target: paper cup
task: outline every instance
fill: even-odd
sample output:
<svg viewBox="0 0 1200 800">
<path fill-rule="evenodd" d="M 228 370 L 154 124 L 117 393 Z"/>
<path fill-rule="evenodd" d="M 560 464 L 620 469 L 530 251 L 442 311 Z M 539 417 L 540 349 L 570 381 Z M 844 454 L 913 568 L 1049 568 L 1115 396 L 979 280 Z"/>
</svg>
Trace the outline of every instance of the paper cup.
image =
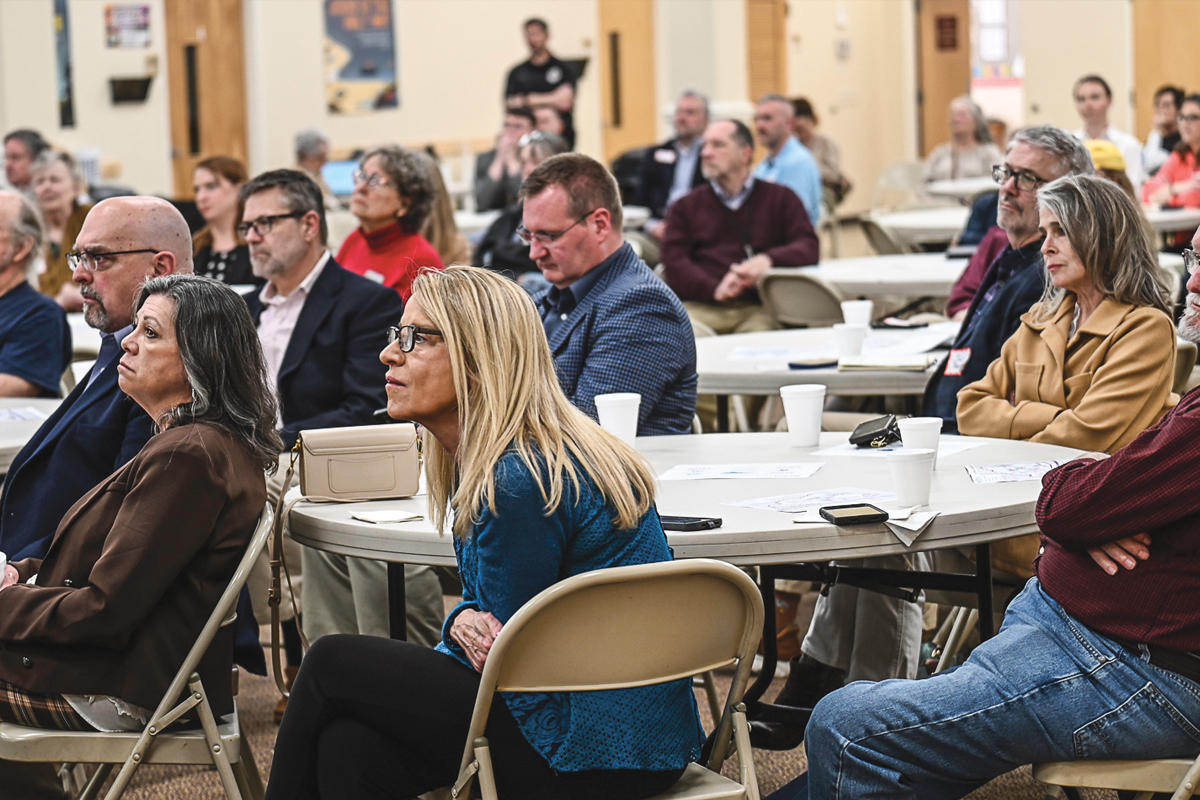
<svg viewBox="0 0 1200 800">
<path fill-rule="evenodd" d="M 636 393 L 613 393 L 594 396 L 600 425 L 632 446 L 637 433 L 641 395 Z"/>
<path fill-rule="evenodd" d="M 780 391 L 788 424 L 790 444 L 795 447 L 812 447 L 818 445 L 826 387 L 820 384 L 784 385 Z"/>
<path fill-rule="evenodd" d="M 906 449 L 888 453 L 887 458 L 892 473 L 897 495 L 897 502 L 900 507 L 920 506 L 927 505 L 929 501 L 935 451 L 930 449 Z"/>
<path fill-rule="evenodd" d="M 916 417 L 897 420 L 903 444 L 906 449 L 932 449 L 934 453 L 933 469 L 937 469 L 937 452 L 943 420 L 939 417 Z"/>
<path fill-rule="evenodd" d="M 864 325 L 843 323 L 833 324 L 834 334 L 839 358 L 849 356 L 857 356 L 861 354 L 868 327 Z"/>
<path fill-rule="evenodd" d="M 841 304 L 844 322 L 847 324 L 869 326 L 872 319 L 873 311 L 873 301 L 869 300 L 856 300 L 852 301 L 843 301 Z"/>
</svg>

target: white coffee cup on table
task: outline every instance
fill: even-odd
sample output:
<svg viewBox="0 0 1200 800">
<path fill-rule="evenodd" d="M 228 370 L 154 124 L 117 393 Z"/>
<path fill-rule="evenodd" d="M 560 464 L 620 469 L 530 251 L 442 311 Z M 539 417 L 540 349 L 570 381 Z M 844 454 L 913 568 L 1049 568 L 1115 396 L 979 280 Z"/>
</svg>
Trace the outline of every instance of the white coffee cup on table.
<svg viewBox="0 0 1200 800">
<path fill-rule="evenodd" d="M 868 328 L 866 325 L 843 323 L 833 324 L 833 329 L 839 358 L 849 356 L 857 356 L 862 353 L 863 345 Z"/>
<path fill-rule="evenodd" d="M 940 417 L 915 417 L 897 420 L 904 449 L 932 449 L 934 453 L 933 469 L 937 469 L 937 453 L 943 421 Z"/>
<path fill-rule="evenodd" d="M 813 447 L 819 443 L 819 439 L 826 387 L 821 384 L 800 384 L 781 387 L 780 392 L 788 425 L 790 444 L 795 447 Z"/>
<path fill-rule="evenodd" d="M 900 507 L 923 506 L 929 503 L 935 451 L 930 449 L 906 449 L 890 452 L 886 456 L 891 470 L 897 496 L 897 502 Z"/>
<path fill-rule="evenodd" d="M 637 434 L 641 396 L 637 393 L 611 393 L 594 396 L 594 400 L 600 425 L 632 446 Z"/>
<path fill-rule="evenodd" d="M 848 324 L 869 326 L 872 320 L 873 312 L 873 301 L 869 300 L 852 300 L 841 302 L 841 306 L 844 322 Z"/>
</svg>

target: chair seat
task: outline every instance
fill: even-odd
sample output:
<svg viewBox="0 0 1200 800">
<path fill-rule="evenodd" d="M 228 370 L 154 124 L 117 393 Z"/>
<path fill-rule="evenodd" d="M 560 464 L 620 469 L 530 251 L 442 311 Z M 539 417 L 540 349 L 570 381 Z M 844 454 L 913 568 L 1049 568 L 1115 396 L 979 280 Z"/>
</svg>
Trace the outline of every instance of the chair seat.
<svg viewBox="0 0 1200 800">
<path fill-rule="evenodd" d="M 110 733 L 95 731 L 63 731 L 32 728 L 9 723 L 0 723 L 0 760 L 25 761 L 43 761 L 50 760 L 83 763 L 122 763 L 127 759 L 141 733 Z M 162 734 L 149 750 L 145 763 L 157 763 L 211 765 L 213 760 L 201 728 Z M 239 761 L 240 739 L 236 714 L 222 718 L 218 731 L 231 764 Z"/>
<path fill-rule="evenodd" d="M 653 796 L 650 800 L 740 800 L 746 796 L 745 787 L 696 763 L 690 763 L 679 780 L 667 791 Z"/>
<path fill-rule="evenodd" d="M 1050 762 L 1033 765 L 1033 776 L 1039 781 L 1053 785 L 1130 791 L 1174 793 L 1195 761 L 1186 759 L 1164 759 L 1139 761 L 1092 761 Z"/>
</svg>

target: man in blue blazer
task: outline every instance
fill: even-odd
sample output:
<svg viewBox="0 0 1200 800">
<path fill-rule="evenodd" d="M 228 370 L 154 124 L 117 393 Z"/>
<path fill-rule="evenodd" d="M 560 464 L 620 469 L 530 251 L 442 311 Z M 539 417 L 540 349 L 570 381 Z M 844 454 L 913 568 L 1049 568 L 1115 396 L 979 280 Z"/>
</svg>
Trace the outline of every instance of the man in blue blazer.
<svg viewBox="0 0 1200 800">
<path fill-rule="evenodd" d="M 102 201 L 90 211 L 75 242 L 74 279 L 82 292 L 86 322 L 103 333 L 99 357 L 91 370 L 13 460 L 5 479 L 0 504 L 0 549 L 13 561 L 28 557 L 43 557 L 62 517 L 77 500 L 139 452 L 153 432 L 152 422 L 142 409 L 118 388 L 116 365 L 122 355 L 121 342 L 132 329 L 132 308 L 143 281 L 166 274 L 192 271 L 191 232 L 181 214 L 167 202 L 153 197 L 120 197 Z"/>
<path fill-rule="evenodd" d="M 582 154 L 566 153 L 547 159 L 530 174 L 522 186 L 523 224 L 518 233 L 530 243 L 530 255 L 553 288 L 534 298 L 542 317 L 562 389 L 577 407 L 596 419 L 595 395 L 617 392 L 634 392 L 641 395 L 638 435 L 661 435 L 689 433 L 695 411 L 697 379 L 694 335 L 685 308 L 672 291 L 652 273 L 622 237 L 622 208 L 615 178 L 598 162 Z"/>
</svg>

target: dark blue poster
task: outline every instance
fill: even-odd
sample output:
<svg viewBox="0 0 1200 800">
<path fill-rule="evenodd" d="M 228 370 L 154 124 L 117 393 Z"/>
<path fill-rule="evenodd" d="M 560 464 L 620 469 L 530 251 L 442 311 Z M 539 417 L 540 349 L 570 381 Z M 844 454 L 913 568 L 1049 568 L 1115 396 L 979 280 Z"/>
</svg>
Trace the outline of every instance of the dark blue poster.
<svg viewBox="0 0 1200 800">
<path fill-rule="evenodd" d="M 335 114 L 359 114 L 398 106 L 397 73 L 392 0 L 325 0 L 325 67 L 328 110 Z"/>
<path fill-rule="evenodd" d="M 75 126 L 73 98 L 72 61 L 70 46 L 69 25 L 67 0 L 54 0 L 54 15 L 57 71 L 58 97 L 60 126 L 66 128 Z"/>
</svg>

